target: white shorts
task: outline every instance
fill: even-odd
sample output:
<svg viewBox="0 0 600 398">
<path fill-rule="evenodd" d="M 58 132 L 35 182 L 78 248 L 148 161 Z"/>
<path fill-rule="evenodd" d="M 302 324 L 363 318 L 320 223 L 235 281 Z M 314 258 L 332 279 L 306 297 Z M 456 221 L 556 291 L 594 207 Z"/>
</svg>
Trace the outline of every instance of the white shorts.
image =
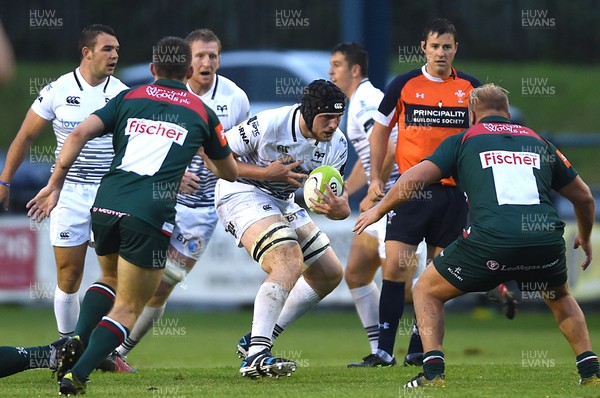
<svg viewBox="0 0 600 398">
<path fill-rule="evenodd" d="M 63 187 L 57 204 L 50 214 L 50 241 L 52 246 L 61 247 L 71 247 L 80 245 L 86 242 L 94 243 L 91 228 L 91 215 L 90 211 L 95 199 L 99 184 L 82 184 L 65 182 Z"/>
<path fill-rule="evenodd" d="M 385 245 L 385 240 L 387 221 L 387 216 L 383 216 L 378 222 L 372 224 L 365 228 L 364 232 L 378 239 L 378 252 L 380 258 L 386 258 Z"/>
<path fill-rule="evenodd" d="M 184 255 L 197 261 L 201 256 L 205 250 L 212 236 L 218 221 L 218 217 L 215 208 L 211 206 L 192 208 L 182 205 L 178 203 L 175 208 L 176 210 L 176 220 L 174 229 L 169 243 L 177 250 Z"/>
<path fill-rule="evenodd" d="M 295 230 L 313 221 L 305 210 L 295 203 L 293 197 L 287 200 L 277 199 L 256 187 L 246 184 L 236 182 L 232 183 L 222 180 L 218 180 L 215 191 L 215 203 L 218 216 L 225 229 L 235 237 L 237 244 L 241 247 L 241 238 L 246 230 L 254 223 L 269 216 L 283 216 L 292 229 Z"/>
</svg>

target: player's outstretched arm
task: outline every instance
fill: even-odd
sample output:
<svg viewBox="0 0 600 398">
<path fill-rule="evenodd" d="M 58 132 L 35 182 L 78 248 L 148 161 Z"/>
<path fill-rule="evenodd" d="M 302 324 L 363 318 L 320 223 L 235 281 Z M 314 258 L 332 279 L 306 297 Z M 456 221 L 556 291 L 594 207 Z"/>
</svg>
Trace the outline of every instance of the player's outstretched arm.
<svg viewBox="0 0 600 398">
<path fill-rule="evenodd" d="M 239 172 L 237 163 L 232 154 L 230 154 L 225 158 L 217 160 L 211 159 L 211 161 L 214 165 L 215 169 L 213 172 L 217 177 L 233 182 L 238 178 Z"/>
<path fill-rule="evenodd" d="M 10 146 L 6 158 L 4 167 L 0 175 L 0 180 L 7 184 L 10 184 L 18 168 L 21 164 L 34 140 L 39 136 L 49 122 L 30 109 L 27 113 L 17 134 Z M 9 186 L 2 184 L 0 187 L 0 205 L 4 210 L 8 210 L 10 191 Z"/>
<path fill-rule="evenodd" d="M 370 146 L 371 167 L 369 193 L 368 193 L 372 200 L 380 200 L 384 195 L 383 195 L 385 183 L 382 177 L 384 159 L 385 159 L 388 148 L 388 143 L 391 131 L 391 128 L 375 122 L 372 133 L 369 138 Z"/>
<path fill-rule="evenodd" d="M 359 216 L 355 224 L 353 231 L 359 235 L 365 228 L 381 219 L 388 212 L 397 206 L 408 201 L 412 197 L 412 193 L 423 189 L 433 182 L 437 181 L 443 177 L 441 169 L 434 163 L 428 160 L 424 161 L 414 166 L 401 175 L 394 185 L 388 192 L 378 205 L 363 213 Z"/>
<path fill-rule="evenodd" d="M 559 193 L 573 204 L 578 227 L 578 233 L 575 238 L 574 245 L 575 250 L 581 246 L 586 256 L 584 262 L 580 265 L 584 271 L 590 264 L 592 260 L 592 253 L 591 234 L 595 217 L 595 202 L 592 194 L 589 188 L 578 175 L 572 182 L 560 189 Z"/>
</svg>

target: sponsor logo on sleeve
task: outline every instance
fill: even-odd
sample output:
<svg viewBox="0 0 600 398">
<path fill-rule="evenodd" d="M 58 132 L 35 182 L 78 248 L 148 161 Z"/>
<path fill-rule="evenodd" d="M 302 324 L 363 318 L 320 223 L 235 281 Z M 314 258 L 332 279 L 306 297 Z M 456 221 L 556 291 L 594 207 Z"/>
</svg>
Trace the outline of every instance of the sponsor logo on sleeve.
<svg viewBox="0 0 600 398">
<path fill-rule="evenodd" d="M 557 149 L 556 148 L 556 152 L 560 159 L 562 160 L 566 167 L 570 168 L 571 166 L 571 165 L 568 159 Z"/>
<path fill-rule="evenodd" d="M 215 128 L 215 132 L 216 134 L 219 139 L 221 146 L 224 147 L 227 145 L 227 141 L 226 134 L 224 130 L 222 125 L 219 123 Z"/>
</svg>

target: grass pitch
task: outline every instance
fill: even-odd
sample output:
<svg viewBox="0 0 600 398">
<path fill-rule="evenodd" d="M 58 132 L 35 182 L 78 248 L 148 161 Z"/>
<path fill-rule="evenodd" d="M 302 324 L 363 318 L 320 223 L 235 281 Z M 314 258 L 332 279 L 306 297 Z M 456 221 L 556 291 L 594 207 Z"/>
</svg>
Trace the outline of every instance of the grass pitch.
<svg viewBox="0 0 600 398">
<path fill-rule="evenodd" d="M 347 369 L 346 365 L 368 354 L 368 345 L 357 316 L 353 311 L 313 311 L 301 319 L 279 338 L 273 350 L 273 354 L 296 360 L 298 370 L 290 378 L 247 380 L 238 374 L 239 361 L 235 354 L 235 345 L 240 336 L 250 329 L 251 311 L 200 312 L 167 310 L 164 317 L 129 356 L 129 362 L 139 370 L 139 374 L 114 374 L 93 372 L 86 396 L 97 397 L 150 397 L 155 398 L 178 397 L 385 397 L 600 397 L 600 388 L 578 386 L 573 354 L 556 326 L 550 312 L 521 312 L 511 322 L 488 308 L 466 313 L 448 313 L 445 343 L 447 387 L 443 389 L 403 390 L 402 384 L 418 373 L 419 369 L 399 366 L 391 368 L 363 369 Z M 52 309 L 0 306 L 0 344 L 29 346 L 49 343 L 55 339 L 55 327 Z M 35 397 L 56 396 L 58 389 L 48 370 L 31 370 L 0 380 L 0 397 Z M 406 316 L 401 322 L 396 347 L 397 358 L 401 361 L 407 345 L 411 323 Z M 588 319 L 593 341 L 600 342 L 600 316 L 590 313 Z"/>
</svg>

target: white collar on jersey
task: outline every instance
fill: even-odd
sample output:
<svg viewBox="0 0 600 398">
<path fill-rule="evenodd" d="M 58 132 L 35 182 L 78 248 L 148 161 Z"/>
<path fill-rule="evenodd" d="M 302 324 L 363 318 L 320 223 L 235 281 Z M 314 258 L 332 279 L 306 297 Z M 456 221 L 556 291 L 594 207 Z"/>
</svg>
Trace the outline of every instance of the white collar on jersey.
<svg viewBox="0 0 600 398">
<path fill-rule="evenodd" d="M 213 84 L 205 94 L 201 95 L 196 94 L 192 89 L 188 81 L 186 84 L 188 91 L 189 91 L 201 98 L 206 95 L 212 90 L 212 92 L 210 95 L 210 100 L 214 100 L 216 95 L 219 81 L 219 75 L 215 73 L 215 77 L 213 81 Z"/>
<path fill-rule="evenodd" d="M 80 91 L 84 91 L 84 88 L 81 82 L 82 81 L 84 82 L 86 86 L 90 88 L 94 88 L 94 86 L 91 86 L 85 79 L 82 75 L 80 71 L 80 67 L 78 67 L 74 70 L 73 71 L 73 75 L 76 82 L 80 90 Z M 106 90 L 109 84 L 111 76 L 109 75 L 107 78 L 103 88 L 103 92 L 106 93 Z"/>
<path fill-rule="evenodd" d="M 369 81 L 369 78 L 364 78 L 359 84 L 354 91 L 351 96 L 348 100 L 350 103 L 361 85 Z"/>
<path fill-rule="evenodd" d="M 437 77 L 435 77 L 429 74 L 426 69 L 427 64 L 424 64 L 421 69 L 424 76 L 428 79 L 435 82 L 442 82 L 445 80 L 444 79 Z M 451 68 L 451 75 L 448 77 L 455 77 L 454 72 L 454 68 Z"/>
</svg>

